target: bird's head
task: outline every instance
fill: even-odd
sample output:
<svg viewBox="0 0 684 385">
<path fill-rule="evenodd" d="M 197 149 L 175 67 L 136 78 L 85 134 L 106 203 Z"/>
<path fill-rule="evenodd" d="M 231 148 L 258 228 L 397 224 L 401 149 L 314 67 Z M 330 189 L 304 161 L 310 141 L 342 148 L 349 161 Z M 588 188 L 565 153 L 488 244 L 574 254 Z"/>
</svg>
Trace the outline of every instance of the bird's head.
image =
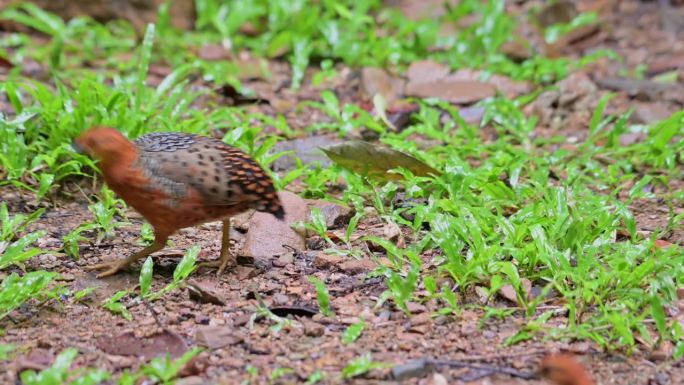
<svg viewBox="0 0 684 385">
<path fill-rule="evenodd" d="M 94 158 L 98 159 L 105 164 L 111 164 L 115 162 L 120 162 L 134 146 L 125 136 L 116 129 L 105 127 L 93 127 L 83 132 L 72 142 L 72 146 L 78 153 L 85 153 Z"/>
</svg>

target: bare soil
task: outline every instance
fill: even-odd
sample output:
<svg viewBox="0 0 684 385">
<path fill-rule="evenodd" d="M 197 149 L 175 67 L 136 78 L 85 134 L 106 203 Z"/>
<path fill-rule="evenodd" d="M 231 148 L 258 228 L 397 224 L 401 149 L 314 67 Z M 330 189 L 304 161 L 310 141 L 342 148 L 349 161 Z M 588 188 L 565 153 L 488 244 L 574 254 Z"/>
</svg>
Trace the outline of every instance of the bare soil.
<svg viewBox="0 0 684 385">
<path fill-rule="evenodd" d="M 371 351 L 373 360 L 399 366 L 419 357 L 483 365 L 481 369 L 436 367 L 434 371 L 448 378 L 448 383 L 481 384 L 545 384 L 544 380 L 524 379 L 495 372 L 502 367 L 523 375 L 533 373 L 541 358 L 552 351 L 569 351 L 579 354 L 599 384 L 684 384 L 683 363 L 670 361 L 666 346 L 654 352 L 641 345 L 635 352 L 608 352 L 589 342 L 552 340 L 542 336 L 505 348 L 502 341 L 515 334 L 526 321 L 520 309 L 504 319 L 484 319 L 484 312 L 471 305 L 481 305 L 477 292 L 462 296 L 462 312 L 456 316 L 430 316 L 441 307 L 430 300 L 412 304 L 410 317 L 387 303 L 376 309 L 377 299 L 385 288 L 383 280 L 365 277 L 373 267 L 350 259 L 329 259 L 316 246 L 315 237 L 308 237 L 309 250 L 297 250 L 292 261 L 240 259 L 238 267 L 217 278 L 213 270 L 200 270 L 192 275 L 192 282 L 221 298 L 222 305 L 191 298 L 188 288 L 177 290 L 147 307 L 132 295 L 122 299 L 134 318 L 131 323 L 101 307 L 101 302 L 120 290 L 133 289 L 138 283 L 140 263 L 126 272 L 100 280 L 84 266 L 124 257 L 138 250 L 142 219 L 130 211 L 131 226 L 117 229 L 114 236 L 98 244 L 85 245 L 77 261 L 62 252 L 62 238 L 81 223 L 91 220 L 85 196 L 76 193 L 70 198 L 58 194 L 40 221 L 29 229 L 48 231 L 37 245 L 52 252 L 31 259 L 26 270 L 42 269 L 60 272 L 71 291 L 98 286 L 92 297 L 79 303 L 68 297 L 61 303 L 32 304 L 16 311 L 0 323 L 5 332 L 1 342 L 18 344 L 21 355 L 13 362 L 0 364 L 0 384 L 14 383 L 21 368 L 46 368 L 63 348 L 76 347 L 81 352 L 75 366 L 104 368 L 114 372 L 140 366 L 140 357 L 170 352 L 177 357 L 191 345 L 212 345 L 185 368 L 182 384 L 235 384 L 250 378 L 246 366 L 255 366 L 258 376 L 253 383 L 267 383 L 269 375 L 278 367 L 294 369 L 273 383 L 300 383 L 317 370 L 338 374 L 352 359 Z M 577 73 L 558 87 L 577 96 L 563 104 L 556 101 L 530 108 L 530 113 L 544 112 L 537 135 L 543 136 L 560 134 L 581 141 L 586 135 L 587 122 L 601 94 L 615 90 L 619 95 L 610 102 L 610 113 L 636 108 L 635 121 L 648 124 L 684 107 L 684 94 L 661 92 L 634 92 L 634 84 L 618 89 L 604 81 L 617 76 L 623 71 L 645 63 L 653 74 L 663 68 L 684 71 L 684 29 L 672 22 L 656 2 L 626 0 L 618 2 L 602 1 L 603 28 L 594 36 L 563 48 L 572 56 L 604 48 L 614 49 L 626 59 L 623 63 L 601 61 Z M 218 222 L 180 231 L 172 239 L 174 245 L 156 254 L 153 290 L 158 290 L 172 280 L 173 269 L 188 246 L 201 245 L 201 261 L 219 257 L 221 227 Z M 282 102 L 294 96 L 278 84 L 259 84 L 255 86 L 270 98 L 270 103 L 251 107 L 266 113 L 285 112 L 292 127 L 303 127 L 324 117 L 295 109 L 295 102 Z M 632 206 L 640 230 L 649 233 L 665 226 L 668 213 L 659 196 L 638 201 Z M 317 313 L 316 292 L 307 279 L 310 274 L 326 279 L 337 318 L 329 318 Z M 30 195 L 7 187 L 0 189 L 0 200 L 7 202 L 11 212 L 32 212 L 37 208 Z M 348 80 L 337 83 L 340 98 L 363 99 L 360 73 L 344 68 Z M 295 322 L 277 332 L 268 329 L 274 324 L 264 318 L 253 318 L 260 302 L 255 293 L 273 310 Z M 346 327 L 364 318 L 368 326 L 356 344 L 344 345 L 340 339 Z M 387 368 L 374 371 L 352 383 L 394 383 Z M 440 379 L 428 373 L 404 381 L 411 384 L 438 384 Z M 684 246 L 684 230 L 680 227 L 664 240 Z M 317 98 L 319 91 L 306 83 L 297 98 Z M 238 254 L 246 233 L 238 228 L 232 233 Z M 489 306 L 513 308 L 517 305 L 499 297 Z M 568 322 L 561 310 L 551 321 L 560 328 Z M 357 231 L 378 231 L 369 219 Z M 340 377 L 328 377 L 326 383 L 340 383 Z M 683 16 L 684 9 L 677 6 L 670 11 Z M 678 182 L 669 187 L 681 190 L 683 184 Z M 582 7 L 595 2 L 583 1 Z"/>
</svg>

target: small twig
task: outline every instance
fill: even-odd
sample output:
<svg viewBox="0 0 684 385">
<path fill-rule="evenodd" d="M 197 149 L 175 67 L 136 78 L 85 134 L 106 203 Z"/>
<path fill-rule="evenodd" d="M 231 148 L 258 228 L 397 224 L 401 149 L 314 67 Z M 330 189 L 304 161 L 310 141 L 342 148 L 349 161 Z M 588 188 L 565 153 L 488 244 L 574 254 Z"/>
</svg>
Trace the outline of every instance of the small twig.
<svg viewBox="0 0 684 385">
<path fill-rule="evenodd" d="M 465 368 L 467 369 L 483 371 L 483 373 L 475 375 L 475 379 L 480 378 L 496 373 L 505 374 L 514 377 L 528 380 L 537 378 L 536 373 L 519 371 L 511 368 L 502 367 L 494 365 L 490 365 L 467 362 L 464 360 L 437 360 L 428 358 L 424 358 L 410 361 L 404 364 L 396 366 L 391 370 L 392 378 L 400 381 L 415 377 L 422 376 L 434 370 L 435 367 Z M 473 378 L 469 378 L 470 381 L 474 380 Z"/>
<path fill-rule="evenodd" d="M 454 368 L 465 368 L 488 371 L 495 373 L 507 374 L 513 377 L 524 379 L 532 379 L 537 378 L 537 374 L 529 372 L 525 372 L 510 368 L 497 366 L 493 365 L 483 365 L 474 364 L 463 362 L 447 360 L 436 360 L 432 363 L 437 366 L 446 366 Z"/>
<path fill-rule="evenodd" d="M 181 341 L 183 340 L 181 336 L 161 323 L 159 314 L 156 312 L 149 302 L 143 299 L 142 302 L 150 312 L 152 315 L 158 327 L 164 331 L 166 333 L 173 336 L 179 340 Z"/>
<path fill-rule="evenodd" d="M 550 353 L 548 350 L 538 349 L 536 350 L 531 350 L 526 352 L 514 353 L 510 353 L 491 355 L 474 355 L 466 357 L 459 359 L 459 361 L 492 361 L 500 359 L 522 357 L 520 356 L 543 355 Z"/>
<path fill-rule="evenodd" d="M 149 310 L 153 317 L 155 322 L 159 328 L 165 331 L 168 331 L 166 327 L 162 324 L 159 318 L 159 315 L 154 309 L 149 302 L 143 299 L 142 302 L 148 310 Z"/>
</svg>

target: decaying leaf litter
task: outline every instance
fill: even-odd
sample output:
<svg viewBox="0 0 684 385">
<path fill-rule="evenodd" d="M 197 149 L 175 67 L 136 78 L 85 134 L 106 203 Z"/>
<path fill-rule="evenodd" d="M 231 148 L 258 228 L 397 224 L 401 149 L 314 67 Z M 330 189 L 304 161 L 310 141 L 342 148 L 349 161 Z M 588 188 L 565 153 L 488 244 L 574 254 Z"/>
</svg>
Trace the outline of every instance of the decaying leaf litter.
<svg viewBox="0 0 684 385">
<path fill-rule="evenodd" d="M 144 279 L 140 268 L 100 281 L 82 267 L 130 254 L 147 242 L 142 219 L 101 190 L 101 181 L 59 174 L 48 160 L 40 160 L 33 171 L 22 172 L 3 159 L 2 176 L 17 183 L 2 186 L 2 199 L 12 217 L 43 211 L 39 219 L 3 232 L 3 258 L 14 254 L 19 239 L 31 239 L 19 263 L 2 265 L 3 286 L 27 272 L 59 272 L 25 302 L 9 310 L 2 320 L 2 343 L 16 346 L 4 361 L 3 382 L 14 381 L 21 370 L 45 371 L 66 348 L 74 348 L 72 368 L 100 368 L 116 378 L 128 370 L 164 382 L 140 364 L 161 353 L 178 360 L 195 345 L 206 349 L 168 376 L 181 378 L 177 383 L 299 383 L 304 381 L 378 383 L 397 376 L 407 383 L 545 383 L 540 379 L 528 379 L 543 356 L 555 351 L 578 353 L 599 383 L 679 383 L 684 376 L 681 367 L 681 278 L 682 212 L 680 55 L 681 28 L 666 14 L 682 11 L 678 6 L 636 1 L 579 2 L 578 11 L 596 12 L 596 21 L 568 7 L 546 8 L 536 2 L 510 3 L 505 11 L 519 21 L 513 38 L 497 49 L 521 65 L 514 70 L 493 60 L 478 65 L 446 60 L 438 52 L 394 65 L 369 65 L 346 57 L 300 66 L 302 44 L 288 56 L 286 45 L 261 57 L 255 50 L 234 52 L 219 43 L 185 47 L 201 57 L 205 77 L 189 76 L 183 80 L 190 89 L 200 91 L 191 108 L 239 107 L 223 115 L 207 115 L 207 134 L 219 135 L 270 162 L 290 193 L 283 200 L 297 218 L 283 228 L 256 213 L 234 218 L 234 250 L 240 265 L 219 279 L 210 271 L 193 271 L 185 281 L 175 268 L 193 246 L 201 246 L 197 260 L 215 259 L 220 249 L 220 223 L 183 230 L 154 261 L 152 276 Z M 517 224 L 518 217 L 559 216 L 552 229 L 568 236 L 610 225 L 615 229 L 590 240 L 595 245 L 632 243 L 637 247 L 616 250 L 620 259 L 589 255 L 609 266 L 587 264 L 585 259 L 558 260 L 567 280 L 587 289 L 571 291 L 525 258 L 542 253 L 541 249 L 482 264 L 465 264 L 495 247 L 487 238 Z M 17 62 L 17 46 L 4 42 L 2 53 L 15 68 L 1 74 L 12 82 L 17 71 L 56 87 L 50 71 L 127 70 L 66 52 L 61 56 L 33 53 Z M 628 259 L 638 259 L 630 278 L 664 286 L 643 308 L 608 309 L 612 299 L 640 286 L 597 285 L 621 270 Z M 177 95 L 184 90 L 167 81 L 180 63 L 149 58 L 134 45 L 117 56 L 124 63 L 151 60 L 144 78 L 148 86 Z M 22 103 L 6 85 L 0 104 L 5 127 L 21 132 L 26 121 L 52 118 L 21 114 Z M 122 105 L 144 113 L 146 103 L 160 108 L 147 117 L 159 130 L 175 129 L 173 112 L 147 94 Z M 440 5 L 397 2 L 394 6 L 411 17 L 445 14 Z M 526 195 L 524 200 L 504 199 L 512 191 L 530 189 L 529 180 L 557 187 L 555 196 Z M 543 248 L 552 244 L 578 250 L 570 241 L 541 242 L 543 226 L 532 223 L 528 238 L 519 242 Z M 237 70 L 234 83 L 219 82 L 209 66 L 229 60 Z M 475 17 L 442 26 L 447 37 L 478 23 Z M 523 159 L 515 166 L 516 148 L 550 160 L 548 164 Z M 583 24 L 554 40 L 555 23 Z M 452 202 L 430 178 L 438 178 L 448 192 L 468 191 Z M 601 317 L 618 317 L 582 330 L 571 326 Z M 564 197 L 570 179 L 589 186 L 590 192 L 579 189 Z M 621 214 L 619 224 L 599 213 L 611 205 Z M 187 113 L 179 129 L 193 130 L 197 117 Z M 502 218 L 495 229 L 473 226 L 489 218 Z M 274 150 L 261 146 L 270 134 L 280 136 Z M 558 214 L 543 212 L 545 199 L 554 207 L 569 206 Z M 243 24 L 238 32 L 259 35 L 259 26 Z M 390 183 L 378 176 L 393 165 L 407 168 L 391 172 Z M 579 227 L 589 212 L 596 217 L 596 226 Z M 325 151 L 338 165 L 332 175 L 314 165 L 333 166 Z M 594 57 L 586 66 L 570 60 L 583 57 Z M 538 179 L 534 169 L 548 170 L 549 177 Z M 110 110 L 125 95 L 108 99 Z M 76 67 L 59 68 L 73 56 Z M 595 301 L 570 296 L 596 294 Z M 278 159 L 268 158 L 282 150 L 291 151 Z M 664 259 L 672 262 L 649 274 Z M 146 23 L 134 22 L 142 35 Z M 77 84 L 65 74 L 67 87 Z M 477 196 L 501 201 L 474 201 Z"/>
</svg>

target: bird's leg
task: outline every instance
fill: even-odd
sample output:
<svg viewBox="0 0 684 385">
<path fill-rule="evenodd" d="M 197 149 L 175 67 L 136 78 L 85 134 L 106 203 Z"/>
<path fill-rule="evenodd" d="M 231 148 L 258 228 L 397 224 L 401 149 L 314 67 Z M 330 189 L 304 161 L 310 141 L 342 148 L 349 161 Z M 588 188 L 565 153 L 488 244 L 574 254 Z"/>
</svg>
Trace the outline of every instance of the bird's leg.
<svg viewBox="0 0 684 385">
<path fill-rule="evenodd" d="M 222 241 L 220 256 L 219 260 L 215 261 L 205 262 L 199 264 L 198 267 L 218 267 L 217 276 L 220 276 L 227 267 L 231 267 L 235 265 L 236 261 L 233 257 L 230 252 L 230 230 L 231 226 L 229 218 L 223 220 Z"/>
<path fill-rule="evenodd" d="M 112 262 L 108 262 L 86 267 L 86 270 L 94 270 L 107 269 L 101 273 L 96 277 L 101 278 L 113 275 L 136 261 L 164 248 L 169 236 L 156 234 L 154 242 L 150 245 L 142 250 L 139 251 L 122 260 Z"/>
</svg>

